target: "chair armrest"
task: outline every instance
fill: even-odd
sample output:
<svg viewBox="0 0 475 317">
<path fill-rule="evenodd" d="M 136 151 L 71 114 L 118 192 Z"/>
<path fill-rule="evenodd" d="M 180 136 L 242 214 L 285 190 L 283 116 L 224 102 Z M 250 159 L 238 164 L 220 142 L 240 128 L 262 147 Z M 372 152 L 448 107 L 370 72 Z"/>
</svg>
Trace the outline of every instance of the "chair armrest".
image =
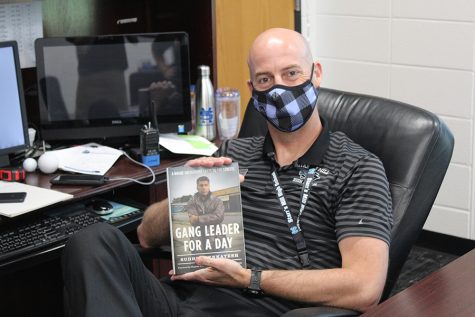
<svg viewBox="0 0 475 317">
<path fill-rule="evenodd" d="M 361 314 L 358 312 L 341 308 L 322 306 L 318 307 L 311 307 L 295 309 L 288 312 L 280 317 L 345 317 L 358 316 Z"/>
</svg>

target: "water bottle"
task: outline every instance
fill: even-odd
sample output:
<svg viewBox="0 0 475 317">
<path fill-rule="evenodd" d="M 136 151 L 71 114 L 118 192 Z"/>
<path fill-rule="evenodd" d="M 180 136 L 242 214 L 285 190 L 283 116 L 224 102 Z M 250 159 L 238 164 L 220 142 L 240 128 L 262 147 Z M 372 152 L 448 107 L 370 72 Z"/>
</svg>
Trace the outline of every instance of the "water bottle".
<svg viewBox="0 0 475 317">
<path fill-rule="evenodd" d="M 216 136 L 215 113 L 214 88 L 209 77 L 210 73 L 210 67 L 205 65 L 200 65 L 198 68 L 198 79 L 196 85 L 196 130 L 195 134 L 204 137 L 210 141 L 214 140 Z"/>
</svg>

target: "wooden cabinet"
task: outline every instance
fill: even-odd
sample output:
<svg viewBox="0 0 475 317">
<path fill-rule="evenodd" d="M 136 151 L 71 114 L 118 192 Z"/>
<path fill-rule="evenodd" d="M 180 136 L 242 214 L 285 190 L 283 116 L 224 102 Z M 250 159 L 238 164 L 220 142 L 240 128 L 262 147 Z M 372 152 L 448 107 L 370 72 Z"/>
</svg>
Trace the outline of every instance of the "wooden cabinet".
<svg viewBox="0 0 475 317">
<path fill-rule="evenodd" d="M 197 1 L 181 0 L 166 1 L 158 0 L 65 0 L 43 0 L 43 16 L 44 36 L 79 36 L 133 33 L 185 31 L 189 34 L 190 46 L 191 82 L 196 81 L 196 66 L 202 64 L 213 65 L 214 50 L 213 45 L 213 0 L 201 0 Z M 118 23 L 118 21 L 131 21 L 128 23 Z"/>
<path fill-rule="evenodd" d="M 218 87 L 235 87 L 239 89 L 241 94 L 241 114 L 244 114 L 245 108 L 251 95 L 246 84 L 249 78 L 249 73 L 247 65 L 247 58 L 248 50 L 254 39 L 258 34 L 267 29 L 273 27 L 280 27 L 294 29 L 294 0 L 241 0 L 237 1 L 221 0 L 215 0 L 214 14 L 215 18 L 215 23 L 214 27 L 215 33 L 215 70 L 216 74 L 215 83 Z"/>
</svg>

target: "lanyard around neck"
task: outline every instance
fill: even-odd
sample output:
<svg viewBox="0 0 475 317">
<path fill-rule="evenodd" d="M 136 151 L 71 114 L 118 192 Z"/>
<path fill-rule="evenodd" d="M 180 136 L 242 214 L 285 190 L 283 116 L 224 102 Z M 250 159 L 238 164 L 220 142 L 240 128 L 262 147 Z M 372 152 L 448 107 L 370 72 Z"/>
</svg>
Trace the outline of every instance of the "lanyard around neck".
<svg viewBox="0 0 475 317">
<path fill-rule="evenodd" d="M 280 204 L 290 232 L 294 242 L 296 245 L 300 261 L 303 267 L 309 267 L 310 264 L 308 250 L 300 226 L 300 218 L 307 204 L 310 187 L 316 171 L 316 168 L 306 168 L 306 177 L 302 189 L 300 197 L 300 207 L 296 220 L 292 215 L 286 200 L 283 189 L 278 178 L 275 160 L 274 156 L 271 156 L 272 163 L 272 170 L 271 175 L 277 198 Z"/>
</svg>

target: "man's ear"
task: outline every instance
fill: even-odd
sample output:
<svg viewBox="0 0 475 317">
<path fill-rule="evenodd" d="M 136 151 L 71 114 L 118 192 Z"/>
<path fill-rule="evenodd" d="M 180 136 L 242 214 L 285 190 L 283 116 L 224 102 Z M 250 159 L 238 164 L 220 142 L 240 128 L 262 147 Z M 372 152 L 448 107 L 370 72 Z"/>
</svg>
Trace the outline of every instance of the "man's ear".
<svg viewBox="0 0 475 317">
<path fill-rule="evenodd" d="M 251 80 L 248 80 L 247 82 L 247 86 L 249 90 L 249 91 L 251 94 L 252 95 L 253 88 Z"/>
<path fill-rule="evenodd" d="M 321 64 L 317 61 L 315 61 L 314 64 L 314 72 L 313 76 L 314 80 L 314 85 L 315 83 L 316 87 L 320 87 L 321 82 L 322 78 L 322 68 Z"/>
</svg>

